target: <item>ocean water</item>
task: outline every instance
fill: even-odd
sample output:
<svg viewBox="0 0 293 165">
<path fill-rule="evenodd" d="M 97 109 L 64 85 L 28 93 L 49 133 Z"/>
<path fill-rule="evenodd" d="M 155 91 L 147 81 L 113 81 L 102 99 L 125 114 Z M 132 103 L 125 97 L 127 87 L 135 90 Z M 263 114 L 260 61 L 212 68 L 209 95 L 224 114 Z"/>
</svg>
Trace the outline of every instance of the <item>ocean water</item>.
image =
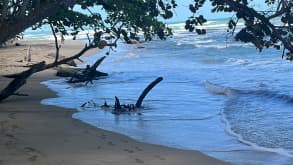
<svg viewBox="0 0 293 165">
<path fill-rule="evenodd" d="M 177 148 L 200 151 L 214 157 L 237 164 L 293 164 L 293 92 L 292 88 L 293 64 L 281 58 L 281 52 L 273 49 L 267 49 L 260 53 L 252 45 L 235 42 L 227 34 L 223 23 L 211 22 L 207 25 L 207 35 L 201 36 L 184 31 L 182 24 L 171 25 L 175 30 L 174 36 L 164 41 L 157 40 L 137 45 L 127 45 L 120 43 L 117 49 L 109 55 L 99 68 L 101 71 L 109 73 L 108 77 L 99 79 L 88 85 L 80 84 L 67 84 L 65 79 L 50 80 L 43 83 L 58 93 L 58 98 L 51 98 L 41 101 L 45 104 L 79 109 L 72 117 L 94 126 L 126 135 L 143 142 L 164 145 Z M 118 96 L 123 104 L 134 103 L 146 85 L 159 76 L 165 78 L 147 96 L 143 103 L 144 108 L 135 113 L 115 115 L 94 105 L 102 105 L 105 100 L 110 104 L 114 104 L 114 97 Z M 92 63 L 106 52 L 102 51 L 85 59 L 88 63 Z M 93 103 L 84 108 L 79 106 L 88 101 Z"/>
</svg>

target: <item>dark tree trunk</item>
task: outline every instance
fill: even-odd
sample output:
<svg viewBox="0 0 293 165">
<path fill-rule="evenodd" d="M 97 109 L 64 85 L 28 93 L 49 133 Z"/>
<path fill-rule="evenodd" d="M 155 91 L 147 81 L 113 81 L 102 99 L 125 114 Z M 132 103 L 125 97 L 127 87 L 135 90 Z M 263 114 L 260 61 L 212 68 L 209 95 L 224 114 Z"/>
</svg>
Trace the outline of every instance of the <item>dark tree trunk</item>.
<svg viewBox="0 0 293 165">
<path fill-rule="evenodd" d="M 41 63 L 36 64 L 32 66 L 31 67 L 30 69 L 19 74 L 14 80 L 9 83 L 7 87 L 2 90 L 0 94 L 0 101 L 5 99 L 12 95 L 16 94 L 16 91 L 22 86 L 26 83 L 27 78 L 29 78 L 33 73 L 38 72 L 38 71 L 43 69 L 45 65 L 45 62 L 41 62 Z"/>
<path fill-rule="evenodd" d="M 4 43 L 10 39 L 14 38 L 14 37 L 33 25 L 34 25 L 38 22 L 48 17 L 56 14 L 60 9 L 70 7 L 68 6 L 72 6 L 78 1 L 76 0 L 59 0 L 57 1 L 41 1 L 40 5 L 38 6 L 38 10 L 33 11 L 30 15 L 26 16 L 25 14 L 21 14 L 17 16 L 9 17 L 2 19 L 0 19 L 0 45 L 4 44 Z"/>
</svg>

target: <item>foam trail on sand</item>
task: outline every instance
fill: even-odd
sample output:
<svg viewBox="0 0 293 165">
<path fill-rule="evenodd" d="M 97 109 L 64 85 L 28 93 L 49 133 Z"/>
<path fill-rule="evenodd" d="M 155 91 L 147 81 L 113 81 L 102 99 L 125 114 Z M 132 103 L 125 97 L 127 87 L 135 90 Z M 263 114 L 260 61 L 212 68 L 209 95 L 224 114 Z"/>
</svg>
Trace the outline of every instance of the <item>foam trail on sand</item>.
<svg viewBox="0 0 293 165">
<path fill-rule="evenodd" d="M 237 94 L 237 90 L 227 87 L 217 85 L 210 82 L 206 80 L 204 83 L 206 89 L 211 93 L 219 95 L 233 96 L 233 95 Z"/>
</svg>

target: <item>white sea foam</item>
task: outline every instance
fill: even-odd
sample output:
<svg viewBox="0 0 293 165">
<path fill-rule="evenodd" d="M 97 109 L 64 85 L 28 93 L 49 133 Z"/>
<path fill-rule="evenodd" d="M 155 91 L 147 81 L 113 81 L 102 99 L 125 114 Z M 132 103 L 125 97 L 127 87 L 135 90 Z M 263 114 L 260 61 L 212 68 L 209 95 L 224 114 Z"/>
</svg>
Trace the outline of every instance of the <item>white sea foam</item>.
<svg viewBox="0 0 293 165">
<path fill-rule="evenodd" d="M 281 148 L 271 148 L 263 147 L 249 141 L 245 140 L 244 139 L 241 135 L 242 134 L 238 134 L 232 130 L 231 126 L 229 122 L 226 118 L 225 114 L 222 111 L 221 116 L 222 114 L 222 120 L 226 125 L 225 130 L 231 135 L 237 138 L 240 142 L 249 146 L 256 150 L 270 152 L 279 154 L 285 156 L 293 158 L 293 151 L 291 151 Z"/>
<path fill-rule="evenodd" d="M 135 59 L 139 58 L 139 55 L 134 53 L 128 53 L 127 55 L 120 57 L 115 58 L 111 61 L 114 62 L 121 62 L 126 60 Z"/>
<path fill-rule="evenodd" d="M 226 62 L 227 64 L 236 65 L 248 65 L 252 63 L 248 60 L 246 59 L 239 59 L 233 58 L 229 58 L 229 60 L 228 58 Z"/>
<path fill-rule="evenodd" d="M 228 87 L 225 87 L 214 84 L 206 80 L 207 81 L 204 81 L 205 88 L 210 92 L 214 94 L 221 95 L 226 95 L 231 97 L 232 96 L 236 94 L 236 90 L 234 90 Z"/>
<path fill-rule="evenodd" d="M 226 116 L 226 115 L 224 111 L 222 111 L 221 114 L 223 122 L 226 124 L 225 130 L 231 135 L 236 137 L 241 143 L 251 146 L 253 149 L 263 151 L 275 153 L 285 156 L 292 157 L 293 159 L 293 151 L 282 148 L 271 148 L 258 145 L 257 144 L 247 140 L 245 140 L 241 134 L 234 131 L 233 130 L 231 125 L 229 121 Z M 208 81 L 205 81 L 204 83 L 207 90 L 212 93 L 215 94 L 225 95 L 231 97 L 238 97 L 238 94 L 244 93 L 248 93 L 250 91 L 242 91 L 214 84 Z M 266 92 L 263 94 L 269 97 L 278 97 L 283 98 L 287 100 L 290 99 L 288 96 L 274 96 L 276 95 L 269 92 Z M 256 91 L 251 93 L 261 93 Z M 237 109 L 232 110 L 235 111 L 237 111 Z"/>
<path fill-rule="evenodd" d="M 141 141 L 185 149 L 199 150 L 216 157 L 237 164 L 247 164 L 254 162 L 261 164 L 293 164 L 293 159 L 285 153 L 290 153 L 290 149 L 278 147 L 287 143 L 291 144 L 291 131 L 285 127 L 293 124 L 292 105 L 287 102 L 293 94 L 290 79 L 293 75 L 292 64 L 281 59 L 280 52 L 270 49 L 263 51 L 261 55 L 250 45 L 243 45 L 231 40 L 226 48 L 224 29 L 214 29 L 204 37 L 185 32 L 175 33 L 174 37 L 162 42 L 158 40 L 146 43 L 142 43 L 143 49 L 139 49 L 136 45 L 125 45 L 120 42 L 117 49 L 109 55 L 100 67 L 101 71 L 109 73 L 109 78 L 95 81 L 93 85 L 69 85 L 61 81 L 52 81 L 47 84 L 57 92 L 60 98 L 45 100 L 47 104 L 76 108 L 88 101 L 93 100 L 95 104 L 103 104 L 105 99 L 110 103 L 114 102 L 114 96 L 118 96 L 123 103 L 131 103 L 135 101 L 145 85 L 158 76 L 163 76 L 164 80 L 144 101 L 145 109 L 138 115 L 126 115 L 114 116 L 110 113 L 105 112 L 98 108 L 79 112 L 73 117 L 95 126 L 127 135 Z M 257 139 L 258 144 L 248 135 L 258 135 L 265 137 L 263 133 L 264 128 L 271 135 L 267 138 Z M 84 61 L 92 63 L 101 55 L 89 57 Z M 205 82 L 206 89 L 203 85 L 203 80 L 210 80 L 219 84 L 225 84 L 224 88 L 210 82 Z M 225 122 L 220 119 L 224 116 L 229 122 L 225 133 Z M 254 149 L 260 146 L 275 146 L 270 144 L 280 144 L 273 147 Z M 252 89 L 263 90 L 256 93 L 246 89 Z M 266 87 L 258 87 L 259 83 L 266 84 Z M 254 134 L 244 131 L 255 129 Z M 245 143 L 239 140 L 251 142 L 259 145 Z M 261 123 L 257 123 L 258 119 L 266 119 Z M 213 93 L 222 94 L 214 95 L 208 92 L 207 89 Z M 272 122 L 280 122 L 271 127 Z M 229 130 L 231 134 L 236 133 L 235 137 L 228 134 Z M 108 50 L 103 50 L 99 53 L 103 54 Z M 286 129 L 279 129 L 281 124 Z M 240 140 L 236 136 L 241 134 Z M 237 101 L 235 96 L 240 96 Z M 236 89 L 228 87 L 238 87 Z M 267 148 L 269 152 L 265 152 Z"/>
<path fill-rule="evenodd" d="M 201 26 L 197 26 L 194 28 L 203 29 L 218 29 L 227 27 L 228 29 L 228 20 L 226 21 L 209 21 L 204 24 Z M 185 23 L 181 23 L 183 22 L 179 23 L 169 24 L 168 26 L 174 30 L 174 31 L 178 33 L 178 32 L 182 32 L 186 31 L 185 27 Z M 238 27 L 239 25 L 240 27 L 244 25 L 243 23 L 238 23 Z"/>
</svg>

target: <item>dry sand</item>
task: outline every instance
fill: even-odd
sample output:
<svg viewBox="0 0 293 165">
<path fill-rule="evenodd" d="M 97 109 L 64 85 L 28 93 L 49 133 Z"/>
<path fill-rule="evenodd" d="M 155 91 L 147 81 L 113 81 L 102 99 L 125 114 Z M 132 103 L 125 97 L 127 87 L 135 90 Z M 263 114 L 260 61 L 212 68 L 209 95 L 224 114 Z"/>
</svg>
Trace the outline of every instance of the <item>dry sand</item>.
<svg viewBox="0 0 293 165">
<path fill-rule="evenodd" d="M 182 165 L 209 164 L 213 165 L 218 164 L 228 164 L 195 151 L 188 151 L 175 149 L 156 145 L 152 145 L 139 142 L 122 135 L 95 128 L 79 121 L 71 118 L 72 114 L 75 110 L 61 108 L 53 106 L 47 106 L 40 104 L 40 100 L 57 96 L 39 82 L 55 78 L 53 69 L 36 74 L 31 77 L 26 85 L 21 88 L 20 93 L 30 94 L 28 97 L 13 96 L 0 103 L 0 165 L 24 165 L 28 164 L 43 165 L 119 165 L 143 164 L 150 165 Z M 32 57 L 32 63 L 38 62 L 45 59 L 48 62 L 55 60 L 49 53 L 54 53 L 54 45 L 53 41 L 21 41 L 22 46 L 9 46 L 5 48 L 0 48 L 0 75 L 8 74 L 18 72 L 25 69 L 26 62 L 23 61 L 28 45 L 32 45 L 31 49 Z M 70 55 L 79 50 L 83 46 L 78 42 L 68 42 L 62 46 L 61 55 Z M 9 79 L 0 77 L 0 90 L 8 83 Z"/>
</svg>

